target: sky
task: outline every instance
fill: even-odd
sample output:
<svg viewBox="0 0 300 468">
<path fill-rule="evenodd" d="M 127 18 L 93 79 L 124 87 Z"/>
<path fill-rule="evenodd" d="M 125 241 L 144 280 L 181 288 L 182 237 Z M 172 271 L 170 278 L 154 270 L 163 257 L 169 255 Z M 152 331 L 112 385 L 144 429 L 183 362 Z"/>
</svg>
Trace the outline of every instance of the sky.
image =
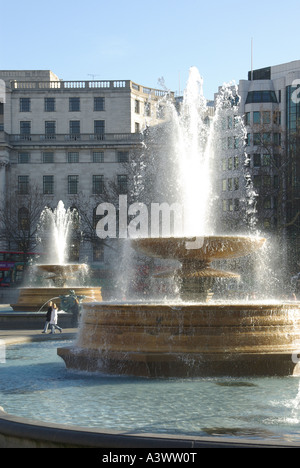
<svg viewBox="0 0 300 468">
<path fill-rule="evenodd" d="M 16 0 L 12 2 L 0 0 L 1 35 L 0 70 L 34 69 L 51 70 L 62 80 L 131 80 L 143 86 L 162 89 L 164 87 L 181 95 L 186 85 L 190 67 L 197 67 L 203 79 L 203 94 L 208 99 L 212 99 L 219 86 L 232 81 L 238 83 L 240 79 L 246 79 L 251 66 L 251 41 L 253 45 L 253 69 L 261 68 L 300 59 L 299 0 L 290 0 L 286 3 L 268 0 L 233 1 L 199 0 L 152 0 L 148 2 L 133 0 L 91 0 L 87 1 L 53 0 L 46 2 L 34 0 Z"/>
</svg>

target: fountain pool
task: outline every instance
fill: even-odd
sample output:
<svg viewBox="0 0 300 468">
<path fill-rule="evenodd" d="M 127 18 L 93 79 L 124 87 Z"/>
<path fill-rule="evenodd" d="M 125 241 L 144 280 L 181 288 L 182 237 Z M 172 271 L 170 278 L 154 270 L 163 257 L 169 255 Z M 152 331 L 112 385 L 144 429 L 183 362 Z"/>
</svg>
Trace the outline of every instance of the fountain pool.
<svg viewBox="0 0 300 468">
<path fill-rule="evenodd" d="M 53 341 L 14 345 L 6 349 L 6 365 L 1 364 L 0 397 L 1 404 L 6 412 L 21 417 L 47 422 L 93 428 L 122 431 L 132 435 L 141 433 L 166 434 L 181 436 L 230 438 L 245 440 L 270 440 L 274 442 L 300 443 L 300 398 L 298 377 L 259 377 L 235 378 L 229 377 L 182 379 L 178 378 L 162 379 L 148 379 L 144 378 L 81 372 L 68 370 L 56 353 L 57 342 Z M 70 342 L 60 342 L 60 346 L 68 346 Z"/>
</svg>

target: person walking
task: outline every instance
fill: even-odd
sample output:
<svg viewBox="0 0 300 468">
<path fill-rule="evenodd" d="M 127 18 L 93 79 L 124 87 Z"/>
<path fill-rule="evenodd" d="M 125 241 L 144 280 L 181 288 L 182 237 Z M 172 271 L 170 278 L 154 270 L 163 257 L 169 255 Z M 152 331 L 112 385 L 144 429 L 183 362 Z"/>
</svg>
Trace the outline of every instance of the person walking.
<svg viewBox="0 0 300 468">
<path fill-rule="evenodd" d="M 58 310 L 56 304 L 53 304 L 52 310 L 51 313 L 50 325 L 51 327 L 51 333 L 53 334 L 55 333 L 55 329 L 57 329 L 61 332 L 60 333 L 62 332 L 62 328 L 58 326 L 57 322 L 58 320 Z"/>
<path fill-rule="evenodd" d="M 51 300 L 48 304 L 48 309 L 46 315 L 46 319 L 43 331 L 42 332 L 42 333 L 46 333 L 48 330 L 48 329 L 50 322 L 51 318 L 52 306 L 53 304 Z"/>
</svg>

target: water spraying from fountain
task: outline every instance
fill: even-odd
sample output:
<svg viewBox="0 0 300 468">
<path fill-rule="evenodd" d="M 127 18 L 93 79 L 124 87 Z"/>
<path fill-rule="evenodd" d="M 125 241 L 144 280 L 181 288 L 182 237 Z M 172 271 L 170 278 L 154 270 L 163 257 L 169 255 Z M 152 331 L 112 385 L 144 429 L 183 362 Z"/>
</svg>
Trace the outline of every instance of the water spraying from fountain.
<svg viewBox="0 0 300 468">
<path fill-rule="evenodd" d="M 152 138 L 146 139 L 144 157 L 137 166 L 142 170 L 136 177 L 136 192 L 146 198 L 137 201 L 151 203 L 155 201 L 170 203 L 177 199 L 184 208 L 184 228 L 173 235 L 150 236 L 143 238 L 139 235 L 130 241 L 132 247 L 147 258 L 176 261 L 181 265 L 174 273 L 179 285 L 179 300 L 160 303 L 142 302 L 86 304 L 76 347 L 58 349 L 58 353 L 70 368 L 154 377 L 221 375 L 288 375 L 299 372 L 299 366 L 292 361 L 291 356 L 296 346 L 294 340 L 300 336 L 299 304 L 293 303 L 212 301 L 215 280 L 236 278 L 240 274 L 212 268 L 211 262 L 249 257 L 264 244 L 265 239 L 255 235 L 253 191 L 246 172 L 242 174 L 247 183 L 238 191 L 241 211 L 236 218 L 235 234 L 228 235 L 222 228 L 222 218 L 214 190 L 220 181 L 220 161 L 216 157 L 228 157 L 219 142 L 222 138 L 232 149 L 236 166 L 242 168 L 244 153 L 244 130 L 241 118 L 236 115 L 238 97 L 232 86 L 222 88 L 215 115 L 209 125 L 206 104 L 202 91 L 202 80 L 197 70 L 192 68 L 180 112 L 169 102 L 165 102 L 169 117 L 167 123 L 154 129 Z M 148 158 L 153 147 L 153 155 Z M 163 280 L 164 273 L 158 277 Z"/>
<path fill-rule="evenodd" d="M 44 246 L 45 252 L 43 256 L 43 261 L 30 267 L 32 279 L 30 287 L 21 287 L 18 302 L 12 306 L 15 311 L 40 311 L 51 299 L 51 297 L 60 298 L 71 296 L 70 291 L 75 291 L 78 297 L 100 301 L 102 301 L 101 288 L 92 288 L 84 284 L 83 277 L 87 277 L 88 267 L 85 263 L 71 263 L 68 261 L 72 231 L 75 225 L 79 221 L 77 210 L 65 209 L 63 202 L 59 201 L 57 207 L 53 210 L 47 207 L 43 211 L 40 216 L 39 233 L 40 243 Z M 38 286 L 37 281 L 38 276 L 43 284 Z"/>
</svg>

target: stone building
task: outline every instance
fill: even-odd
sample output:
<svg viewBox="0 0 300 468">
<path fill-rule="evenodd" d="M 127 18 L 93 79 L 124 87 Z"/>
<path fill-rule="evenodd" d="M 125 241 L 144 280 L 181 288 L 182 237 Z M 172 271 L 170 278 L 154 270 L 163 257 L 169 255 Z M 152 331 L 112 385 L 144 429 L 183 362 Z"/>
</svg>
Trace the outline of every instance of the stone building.
<svg viewBox="0 0 300 468">
<path fill-rule="evenodd" d="M 126 193 L 127 185 L 127 176 L 123 163 L 129 160 L 132 152 L 137 150 L 141 144 L 141 132 L 145 127 L 161 123 L 163 119 L 160 102 L 166 92 L 139 85 L 127 80 L 61 81 L 52 71 L 26 70 L 0 70 L 0 198 L 2 208 L 9 198 L 16 197 L 19 211 L 19 223 L 26 225 L 26 206 L 22 206 L 22 201 L 34 186 L 40 194 L 44 204 L 54 208 L 61 199 L 67 208 L 73 204 L 76 199 L 85 204 L 91 219 L 96 205 L 107 184 L 113 180 L 121 193 Z M 73 260 L 83 259 L 96 267 L 107 264 L 108 260 L 100 242 L 95 242 L 92 246 L 83 245 L 80 250 L 73 249 Z M 12 239 L 2 239 L 2 250 L 7 249 L 22 250 L 23 245 L 13 245 Z"/>
</svg>

